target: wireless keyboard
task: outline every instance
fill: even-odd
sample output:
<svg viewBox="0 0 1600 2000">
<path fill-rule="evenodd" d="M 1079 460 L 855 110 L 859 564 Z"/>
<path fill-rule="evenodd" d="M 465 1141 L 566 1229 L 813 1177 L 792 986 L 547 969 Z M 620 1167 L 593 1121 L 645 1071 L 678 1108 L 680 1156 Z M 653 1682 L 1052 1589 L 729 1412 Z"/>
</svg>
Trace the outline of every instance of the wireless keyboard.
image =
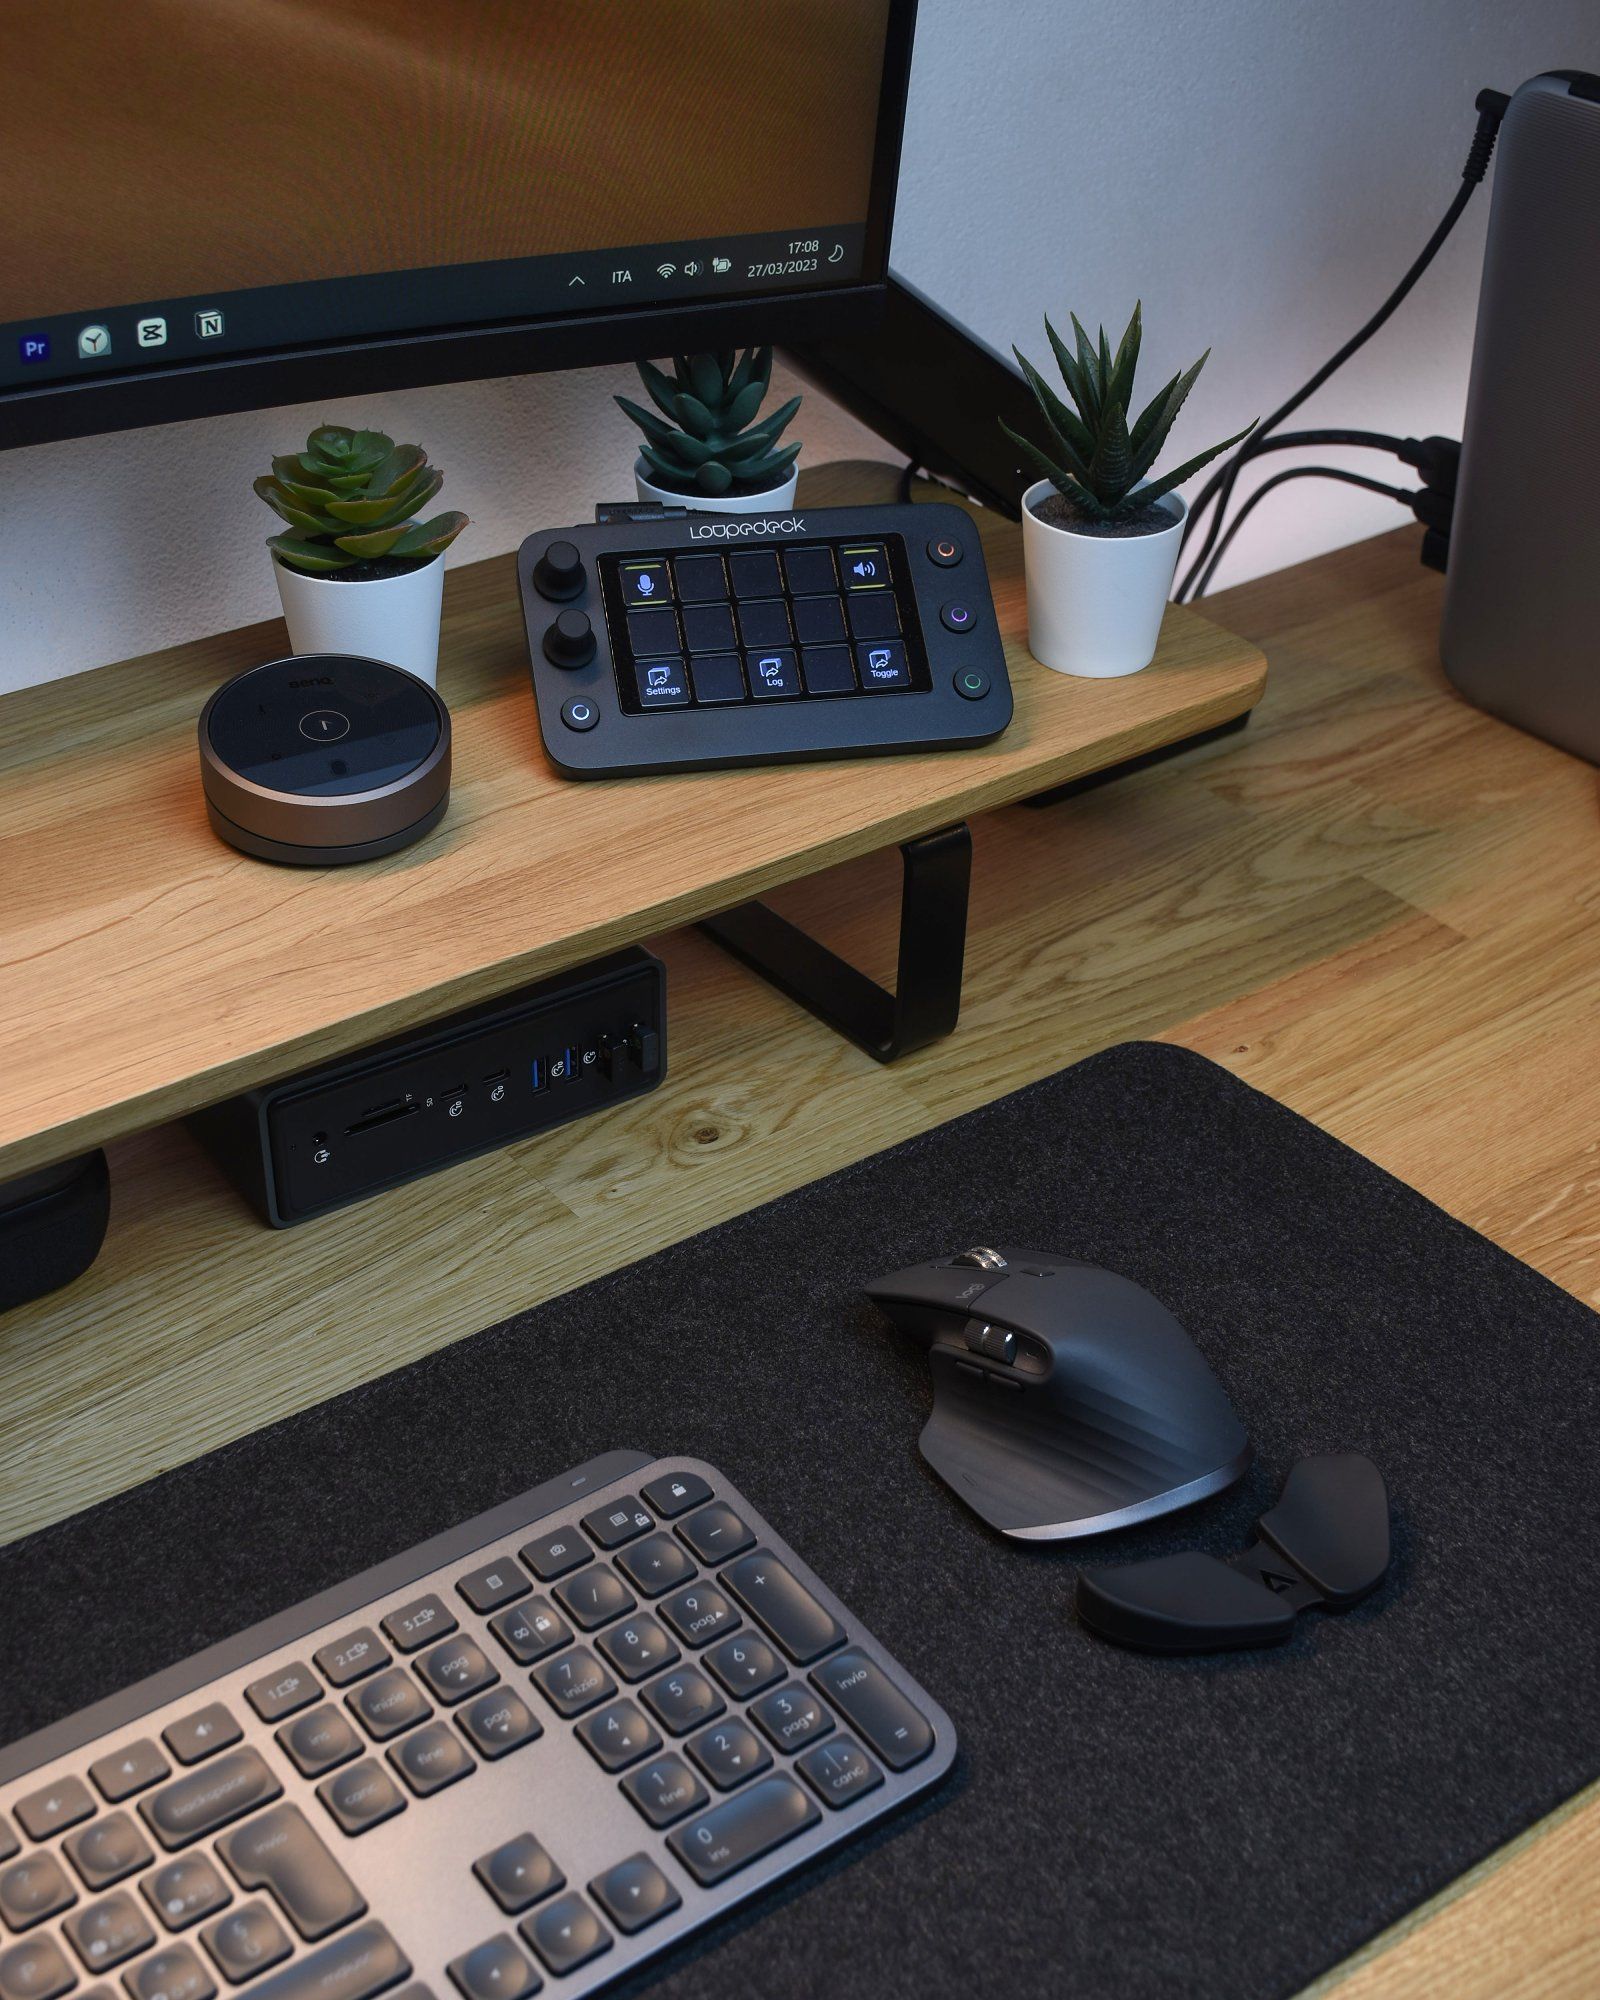
<svg viewBox="0 0 1600 2000">
<path fill-rule="evenodd" d="M 702 1462 L 614 1451 L 0 1752 L 0 2000 L 207 2000 L 241 1991 L 260 2000 L 518 2000 L 542 1990 L 589 1995 L 937 1783 L 956 1752 L 951 1722 L 728 1482 Z"/>
<path fill-rule="evenodd" d="M 978 533 L 969 515 L 952 505 L 919 504 L 795 511 L 759 517 L 689 514 L 552 530 L 529 537 L 518 553 L 518 574 L 543 743 L 556 768 L 572 778 L 967 746 L 998 736 L 1012 718 L 1012 698 Z"/>
</svg>

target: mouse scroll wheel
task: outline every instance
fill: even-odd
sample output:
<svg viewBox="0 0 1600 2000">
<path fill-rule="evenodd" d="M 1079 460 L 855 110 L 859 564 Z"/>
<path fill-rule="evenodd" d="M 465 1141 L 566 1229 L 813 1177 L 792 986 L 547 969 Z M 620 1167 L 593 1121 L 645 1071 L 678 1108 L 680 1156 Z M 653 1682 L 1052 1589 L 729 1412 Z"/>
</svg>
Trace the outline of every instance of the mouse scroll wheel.
<svg viewBox="0 0 1600 2000">
<path fill-rule="evenodd" d="M 969 1350 L 1008 1365 L 1014 1364 L 1017 1353 L 1017 1337 L 1013 1330 L 977 1320 L 970 1320 L 967 1325 L 965 1337 Z"/>
<path fill-rule="evenodd" d="M 975 1247 L 957 1255 L 952 1259 L 953 1265 L 979 1268 L 993 1272 L 1005 1272 L 1008 1267 L 1007 1260 L 995 1249 L 984 1247 Z"/>
</svg>

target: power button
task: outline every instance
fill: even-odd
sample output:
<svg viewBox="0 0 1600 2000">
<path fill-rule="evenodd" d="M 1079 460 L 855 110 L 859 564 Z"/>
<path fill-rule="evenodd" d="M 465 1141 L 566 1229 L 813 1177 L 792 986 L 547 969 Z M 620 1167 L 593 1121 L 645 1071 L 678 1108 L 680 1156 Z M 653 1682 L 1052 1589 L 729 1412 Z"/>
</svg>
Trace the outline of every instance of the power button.
<svg viewBox="0 0 1600 2000">
<path fill-rule="evenodd" d="M 561 709 L 561 719 L 568 728 L 581 732 L 592 729 L 600 719 L 598 705 L 592 699 L 577 697 L 568 700 Z"/>
<path fill-rule="evenodd" d="M 980 668 L 966 668 L 957 672 L 953 678 L 953 685 L 957 694 L 971 701 L 981 700 L 989 692 L 991 684 L 990 676 Z"/>
<path fill-rule="evenodd" d="M 927 554 L 933 562 L 943 567 L 954 567 L 962 561 L 964 551 L 960 542 L 951 535 L 933 537 L 927 544 Z"/>
</svg>

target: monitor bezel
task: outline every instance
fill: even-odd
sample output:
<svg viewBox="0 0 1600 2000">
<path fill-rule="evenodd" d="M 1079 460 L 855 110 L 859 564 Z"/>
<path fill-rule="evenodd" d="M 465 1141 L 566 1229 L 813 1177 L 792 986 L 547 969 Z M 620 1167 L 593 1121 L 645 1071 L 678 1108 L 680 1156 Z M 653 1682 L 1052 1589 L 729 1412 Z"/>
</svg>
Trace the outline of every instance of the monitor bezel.
<svg viewBox="0 0 1600 2000">
<path fill-rule="evenodd" d="M 274 407 L 521 374 L 599 365 L 637 358 L 756 342 L 800 343 L 840 336 L 868 328 L 884 309 L 917 0 L 891 0 L 860 280 L 811 292 L 775 292 L 581 315 L 572 314 L 311 344 L 66 380 L 0 392 L 0 450 Z"/>
</svg>

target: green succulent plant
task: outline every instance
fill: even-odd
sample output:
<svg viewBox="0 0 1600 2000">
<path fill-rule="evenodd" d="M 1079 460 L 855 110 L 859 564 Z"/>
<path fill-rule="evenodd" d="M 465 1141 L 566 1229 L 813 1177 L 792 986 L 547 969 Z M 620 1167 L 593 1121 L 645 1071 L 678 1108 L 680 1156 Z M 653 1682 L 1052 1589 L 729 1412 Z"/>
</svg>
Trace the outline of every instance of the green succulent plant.
<svg viewBox="0 0 1600 2000">
<path fill-rule="evenodd" d="M 621 395 L 614 399 L 645 435 L 642 454 L 657 482 L 669 490 L 698 495 L 760 492 L 782 483 L 801 448 L 797 443 L 779 448 L 775 442 L 800 408 L 800 397 L 793 398 L 759 422 L 754 421 L 770 385 L 772 358 L 770 346 L 739 354 L 734 350 L 677 357 L 672 377 L 648 361 L 639 363 L 640 377 L 660 416 Z"/>
<path fill-rule="evenodd" d="M 468 524 L 467 515 L 448 511 L 421 523 L 415 516 L 442 488 L 443 474 L 430 465 L 420 445 L 398 445 L 381 432 L 325 424 L 311 432 L 301 453 L 272 459 L 272 472 L 253 481 L 254 490 L 293 530 L 268 537 L 268 545 L 280 561 L 306 574 L 325 575 L 377 560 L 426 562 L 446 548 Z"/>
<path fill-rule="evenodd" d="M 1076 511 L 1091 520 L 1123 520 L 1176 488 L 1213 459 L 1249 435 L 1255 420 L 1237 435 L 1202 452 L 1170 472 L 1144 484 L 1210 351 L 1167 383 L 1135 419 L 1130 419 L 1134 379 L 1142 335 L 1142 307 L 1138 302 L 1114 356 L 1103 325 L 1095 342 L 1074 314 L 1070 315 L 1075 337 L 1075 352 L 1045 319 L 1045 329 L 1076 411 L 1068 407 L 1018 349 L 1013 350 L 1044 419 L 1053 456 L 1001 420 L 1001 428 Z"/>
</svg>

